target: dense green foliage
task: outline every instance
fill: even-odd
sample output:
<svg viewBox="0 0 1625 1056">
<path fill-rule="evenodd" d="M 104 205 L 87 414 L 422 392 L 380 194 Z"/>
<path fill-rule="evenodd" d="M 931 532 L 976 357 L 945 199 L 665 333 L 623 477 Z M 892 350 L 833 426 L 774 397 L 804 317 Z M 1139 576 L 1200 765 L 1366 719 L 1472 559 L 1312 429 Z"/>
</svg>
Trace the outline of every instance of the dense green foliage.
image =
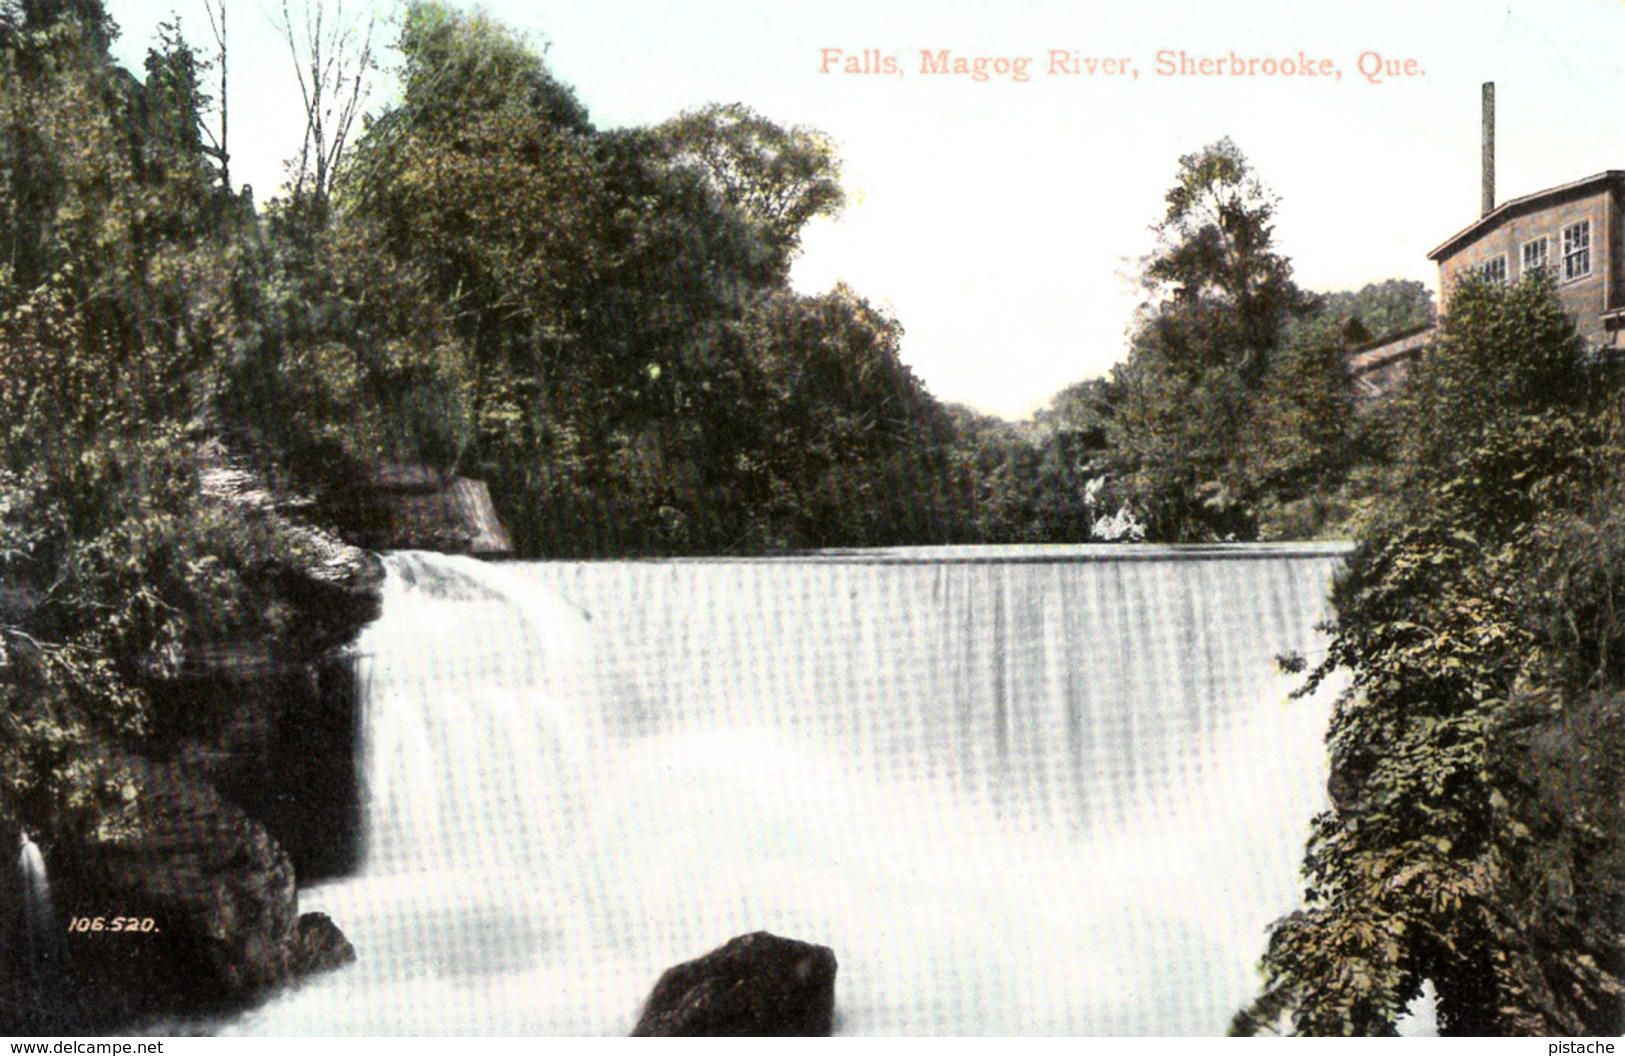
<svg viewBox="0 0 1625 1056">
<path fill-rule="evenodd" d="M 0 10 L 0 315 L 0 711 L 0 811 L 32 826 L 116 839 L 138 789 L 127 776 L 111 771 L 104 748 L 110 738 L 139 741 L 157 725 L 185 718 L 155 713 L 148 683 L 175 671 L 201 627 L 222 635 L 273 636 L 281 631 L 282 611 L 263 582 L 270 568 L 292 557 L 290 544 L 267 525 L 245 522 L 201 501 L 196 449 L 206 434 L 222 351 L 223 245 L 240 220 L 239 203 L 221 194 L 197 150 L 197 58 L 170 33 L 148 59 L 149 89 L 108 64 L 105 48 L 112 31 L 96 3 Z"/>
<path fill-rule="evenodd" d="M 963 539 L 989 543 L 1064 543 L 1117 538 L 1098 522 L 1110 515 L 1091 486 L 1104 445 L 1104 414 L 1109 406 L 1104 381 L 1094 380 L 1068 387 L 1029 422 L 1012 423 L 956 405 L 949 408 L 954 433 L 950 454 L 950 479 L 969 522 L 960 525 Z"/>
<path fill-rule="evenodd" d="M 1104 456 L 1097 466 L 1108 478 L 1106 498 L 1134 513 L 1148 538 L 1168 542 L 1263 538 L 1303 538 L 1342 531 L 1360 487 L 1350 478 L 1372 455 L 1371 425 L 1355 415 L 1346 358 L 1357 346 L 1431 320 L 1429 294 L 1419 283 L 1392 280 L 1360 290 L 1314 296 L 1294 283 L 1289 262 L 1272 247 L 1277 203 L 1233 143 L 1223 140 L 1181 159 L 1155 249 L 1142 268 L 1148 296 L 1131 336 L 1128 355 L 1112 372 L 1113 399 Z"/>
<path fill-rule="evenodd" d="M 398 45 L 403 61 L 403 99 L 371 123 L 336 186 L 334 223 L 360 225 L 397 266 L 423 278 L 464 356 L 471 427 L 451 464 L 488 482 L 519 553 L 530 556 L 705 552 L 1036 538 L 1047 530 L 991 511 L 1010 489 L 989 497 L 964 475 L 981 457 L 900 358 L 901 326 L 849 288 L 811 297 L 790 290 L 787 278 L 805 223 L 842 205 L 837 158 L 827 137 L 811 129 L 782 127 L 740 104 L 702 107 L 650 128 L 598 131 L 571 90 L 554 79 L 538 53 L 488 17 L 421 3 L 409 8 Z M 1024 471 L 1012 487 L 1055 490 L 1056 503 L 1078 502 L 1082 484 L 1071 464 L 1058 475 Z"/>
<path fill-rule="evenodd" d="M 1286 321 L 1305 310 L 1306 300 L 1291 280 L 1290 265 L 1271 248 L 1275 203 L 1234 145 L 1227 139 L 1180 160 L 1178 176 L 1167 194 L 1168 209 L 1158 229 L 1159 245 L 1145 265 L 1142 276 L 1150 298 L 1133 333 L 1128 358 L 1113 372 L 1123 394 L 1112 423 L 1111 460 L 1120 487 L 1146 524 L 1150 537 L 1175 541 L 1211 537 L 1246 537 L 1253 534 L 1251 511 L 1233 466 L 1245 456 L 1253 405 L 1272 374 Z"/>
<path fill-rule="evenodd" d="M 1351 678 L 1334 709 L 1330 733 L 1333 809 L 1316 820 L 1306 859 L 1306 907 L 1275 925 L 1265 963 L 1267 989 L 1236 1023 L 1245 1032 L 1273 1028 L 1283 1016 L 1296 1031 L 1319 1034 L 1385 1033 L 1430 978 L 1442 1031 L 1465 1034 L 1600 1034 L 1619 1030 L 1625 964 L 1625 917 L 1618 897 L 1625 863 L 1625 741 L 1621 740 L 1622 559 L 1625 434 L 1614 383 L 1586 351 L 1545 279 L 1530 278 L 1510 288 L 1470 283 L 1456 287 L 1434 348 L 1416 367 L 1400 403 L 1395 456 L 1336 595 L 1331 648 L 1310 686 L 1341 669 Z"/>
<path fill-rule="evenodd" d="M 1320 318 L 1334 322 L 1340 329 L 1344 338 L 1357 346 L 1374 343 L 1417 330 L 1433 322 L 1432 295 L 1420 281 L 1392 279 L 1369 284 L 1358 291 L 1337 291 L 1317 295 L 1316 313 Z"/>
</svg>

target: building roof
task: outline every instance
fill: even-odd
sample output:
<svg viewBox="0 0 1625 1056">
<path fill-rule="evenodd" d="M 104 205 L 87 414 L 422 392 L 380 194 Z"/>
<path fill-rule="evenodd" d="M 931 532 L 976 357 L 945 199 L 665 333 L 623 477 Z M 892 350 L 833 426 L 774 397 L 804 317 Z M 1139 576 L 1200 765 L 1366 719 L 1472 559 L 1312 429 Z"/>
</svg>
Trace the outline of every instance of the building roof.
<svg viewBox="0 0 1625 1056">
<path fill-rule="evenodd" d="M 1483 236 L 1507 219 L 1534 212 L 1565 200 L 1588 196 L 1612 182 L 1625 183 L 1625 170 L 1607 170 L 1601 173 L 1507 201 L 1448 239 L 1428 254 L 1429 259 L 1437 261 L 1452 255 L 1468 244 Z"/>
<path fill-rule="evenodd" d="M 1350 373 L 1356 377 L 1383 368 L 1397 359 L 1417 354 L 1433 340 L 1436 324 L 1428 323 L 1413 328 L 1351 353 L 1348 358 Z"/>
</svg>

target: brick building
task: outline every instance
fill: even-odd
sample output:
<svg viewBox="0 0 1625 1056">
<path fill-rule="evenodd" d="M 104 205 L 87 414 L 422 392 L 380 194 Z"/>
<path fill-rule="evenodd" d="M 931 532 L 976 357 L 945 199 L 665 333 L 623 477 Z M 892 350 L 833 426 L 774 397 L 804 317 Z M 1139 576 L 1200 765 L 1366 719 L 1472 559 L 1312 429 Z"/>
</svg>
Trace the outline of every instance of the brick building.
<svg viewBox="0 0 1625 1056">
<path fill-rule="evenodd" d="M 1451 287 L 1462 277 L 1475 274 L 1503 282 L 1514 282 L 1535 268 L 1550 270 L 1560 298 L 1585 340 L 1598 351 L 1625 351 L 1625 170 L 1609 170 L 1590 177 L 1516 198 L 1494 207 L 1427 254 L 1439 268 L 1440 312 L 1447 312 Z M 1396 335 L 1349 356 L 1356 400 L 1364 404 L 1394 389 L 1413 360 L 1425 351 L 1431 336 L 1431 329 Z"/>
<path fill-rule="evenodd" d="M 1581 333 L 1594 348 L 1625 349 L 1625 256 L 1621 250 L 1623 209 L 1625 205 L 1625 171 L 1612 170 L 1502 203 L 1428 254 L 1439 267 L 1440 311 L 1447 311 L 1451 286 L 1462 276 L 1476 274 L 1498 281 L 1513 282 L 1535 269 L 1548 269 L 1556 280 L 1559 296 Z"/>
</svg>

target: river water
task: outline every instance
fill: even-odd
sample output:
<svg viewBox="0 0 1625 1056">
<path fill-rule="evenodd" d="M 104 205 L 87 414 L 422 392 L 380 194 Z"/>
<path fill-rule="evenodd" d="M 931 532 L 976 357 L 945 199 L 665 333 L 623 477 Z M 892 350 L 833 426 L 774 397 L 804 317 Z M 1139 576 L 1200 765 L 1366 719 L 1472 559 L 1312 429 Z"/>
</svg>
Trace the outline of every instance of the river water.
<svg viewBox="0 0 1625 1056">
<path fill-rule="evenodd" d="M 362 680 L 366 853 L 358 874 L 301 892 L 301 909 L 329 912 L 358 948 L 358 963 L 294 989 L 229 1025 L 236 1033 L 625 1034 L 660 971 L 747 931 L 764 930 L 833 947 L 838 958 L 837 1030 L 865 1034 L 1215 1034 L 1254 993 L 1267 924 L 1299 903 L 1298 869 L 1309 819 L 1324 806 L 1326 690 L 1318 700 L 1287 702 L 1294 679 L 1275 670 L 1276 655 L 1325 648 L 1315 629 L 1344 547 L 1299 545 L 1194 548 L 1094 547 L 866 551 L 779 559 L 496 564 L 422 553 L 389 554 L 383 614 L 355 646 Z"/>
</svg>

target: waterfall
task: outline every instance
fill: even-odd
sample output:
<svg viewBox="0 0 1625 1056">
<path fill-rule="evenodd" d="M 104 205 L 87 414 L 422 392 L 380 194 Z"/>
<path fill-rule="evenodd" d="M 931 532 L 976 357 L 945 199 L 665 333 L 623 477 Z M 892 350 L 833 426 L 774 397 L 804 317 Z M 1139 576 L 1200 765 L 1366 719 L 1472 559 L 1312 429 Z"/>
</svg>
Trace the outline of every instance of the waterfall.
<svg viewBox="0 0 1625 1056">
<path fill-rule="evenodd" d="M 23 888 L 25 929 L 28 946 L 28 961 L 36 984 L 43 985 L 53 977 L 58 967 L 61 940 L 52 902 L 49 881 L 42 852 L 26 832 L 19 832 L 20 848 L 18 863 Z"/>
<path fill-rule="evenodd" d="M 1206 548 L 1101 547 L 877 552 L 799 558 L 490 565 L 440 555 L 390 554 L 382 617 L 360 639 L 367 847 L 359 875 L 301 893 L 302 907 L 328 911 L 356 944 L 360 961 L 243 1017 L 233 1029 L 269 1033 L 625 1033 L 659 971 L 744 932 L 763 929 L 832 946 L 839 958 L 838 1025 L 857 1034 L 1217 1034 L 1254 991 L 1268 923 L 1298 904 L 1297 869 L 1309 820 L 1324 805 L 1326 700 L 1286 703 L 1295 680 L 1274 670 L 1277 654 L 1321 648 L 1316 632 L 1340 548 L 1286 546 Z"/>
</svg>

